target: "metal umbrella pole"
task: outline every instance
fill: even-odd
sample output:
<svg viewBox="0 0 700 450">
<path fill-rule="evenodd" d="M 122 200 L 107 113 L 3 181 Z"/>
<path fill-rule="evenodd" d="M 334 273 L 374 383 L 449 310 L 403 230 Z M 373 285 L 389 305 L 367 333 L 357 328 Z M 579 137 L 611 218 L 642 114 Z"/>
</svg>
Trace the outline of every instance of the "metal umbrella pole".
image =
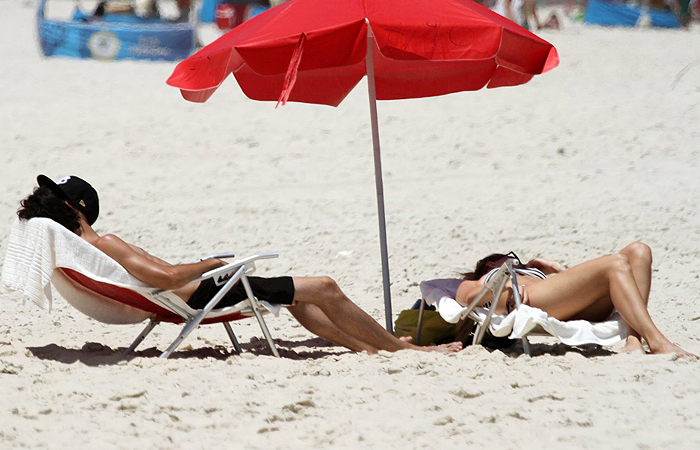
<svg viewBox="0 0 700 450">
<path fill-rule="evenodd" d="M 376 185 L 380 243 L 385 310 L 386 330 L 393 334 L 392 312 L 388 255 L 385 216 L 383 185 L 381 163 L 380 145 L 378 124 L 373 59 L 373 35 L 368 20 L 367 22 L 368 28 L 367 37 L 366 68 L 367 72 L 373 147 L 374 152 L 375 180 Z"/>
</svg>

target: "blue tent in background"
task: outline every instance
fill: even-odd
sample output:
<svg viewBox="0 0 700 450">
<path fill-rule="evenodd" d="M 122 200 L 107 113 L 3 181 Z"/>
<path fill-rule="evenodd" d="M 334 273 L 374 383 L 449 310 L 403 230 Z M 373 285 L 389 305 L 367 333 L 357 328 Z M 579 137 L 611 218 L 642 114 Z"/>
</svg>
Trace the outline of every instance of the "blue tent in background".
<svg viewBox="0 0 700 450">
<path fill-rule="evenodd" d="M 55 20 L 44 17 L 46 0 L 40 0 L 37 9 L 37 23 L 39 42 L 44 56 L 62 56 L 78 58 L 89 58 L 103 60 L 140 59 L 177 61 L 187 58 L 193 51 L 196 43 L 195 24 L 187 22 L 178 23 L 157 18 L 144 18 L 133 15 L 107 14 L 96 18 L 76 8 L 70 20 Z"/>
<path fill-rule="evenodd" d="M 638 6 L 630 5 L 616 1 L 602 0 L 589 0 L 587 4 L 583 22 L 588 24 L 608 26 L 623 26 L 632 27 L 636 26 L 640 18 L 644 15 L 648 15 L 651 25 L 656 27 L 673 28 L 680 28 L 680 23 L 674 12 L 650 9 L 644 9 Z"/>
</svg>

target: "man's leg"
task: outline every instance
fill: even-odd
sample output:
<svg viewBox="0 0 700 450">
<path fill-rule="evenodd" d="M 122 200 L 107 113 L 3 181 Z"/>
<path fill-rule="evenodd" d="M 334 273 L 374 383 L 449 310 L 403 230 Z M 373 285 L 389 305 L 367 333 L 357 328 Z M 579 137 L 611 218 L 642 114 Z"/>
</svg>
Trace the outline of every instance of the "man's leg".
<svg viewBox="0 0 700 450">
<path fill-rule="evenodd" d="M 301 303 L 309 303 L 318 307 L 332 325 L 343 334 L 339 334 L 331 328 L 327 322 L 321 321 L 314 324 L 324 326 L 323 332 L 333 334 L 337 336 L 347 336 L 355 343 L 363 343 L 363 349 L 372 348 L 377 350 L 396 351 L 404 349 L 451 352 L 460 351 L 461 343 L 454 343 L 438 347 L 419 347 L 398 339 L 387 331 L 372 318 L 345 296 L 334 280 L 328 277 L 293 277 L 295 291 L 294 300 Z"/>
<path fill-rule="evenodd" d="M 362 341 L 356 339 L 343 332 L 330 321 L 320 308 L 313 304 L 299 302 L 288 310 L 304 328 L 322 338 L 347 348 L 354 351 L 366 351 L 371 354 L 377 353 L 377 349 Z"/>
</svg>

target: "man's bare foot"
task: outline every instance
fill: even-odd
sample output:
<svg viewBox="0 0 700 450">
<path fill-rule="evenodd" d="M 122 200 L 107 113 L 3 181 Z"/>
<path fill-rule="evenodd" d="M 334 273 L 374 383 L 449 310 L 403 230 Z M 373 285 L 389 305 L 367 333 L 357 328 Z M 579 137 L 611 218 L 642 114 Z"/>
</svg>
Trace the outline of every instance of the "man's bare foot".
<svg viewBox="0 0 700 450">
<path fill-rule="evenodd" d="M 434 346 L 417 346 L 413 345 L 411 348 L 415 350 L 430 352 L 450 353 L 454 353 L 458 352 L 463 349 L 463 344 L 457 341 L 451 343 Z M 403 336 L 398 339 L 408 344 L 411 344 L 413 340 L 413 336 Z"/>
<path fill-rule="evenodd" d="M 453 342 L 446 344 L 439 345 L 435 346 L 417 347 L 415 348 L 418 350 L 430 352 L 436 352 L 448 354 L 451 353 L 457 353 L 463 349 L 463 343 L 456 341 L 458 342 Z"/>
<path fill-rule="evenodd" d="M 644 349 L 640 340 L 635 336 L 630 335 L 627 339 L 624 348 L 619 353 L 640 353 L 644 354 L 646 353 Z"/>
</svg>

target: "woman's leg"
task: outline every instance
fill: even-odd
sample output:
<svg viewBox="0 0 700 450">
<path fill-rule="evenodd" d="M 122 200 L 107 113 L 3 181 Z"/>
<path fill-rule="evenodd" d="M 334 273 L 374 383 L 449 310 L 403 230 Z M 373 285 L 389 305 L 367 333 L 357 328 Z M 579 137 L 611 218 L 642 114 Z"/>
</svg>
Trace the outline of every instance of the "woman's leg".
<svg viewBox="0 0 700 450">
<path fill-rule="evenodd" d="M 640 294 L 645 304 L 648 304 L 651 285 L 652 263 L 652 253 L 650 247 L 643 243 L 639 242 L 633 242 L 619 252 L 627 257 L 627 258 Z"/>
<path fill-rule="evenodd" d="M 649 297 L 651 285 L 652 263 L 652 253 L 650 247 L 640 242 L 631 243 L 619 252 L 627 257 L 638 289 L 646 306 L 648 306 Z M 630 328 L 628 337 L 623 352 L 644 352 L 640 336 L 634 329 Z"/>
<path fill-rule="evenodd" d="M 527 285 L 531 305 L 540 308 L 551 316 L 563 320 L 568 320 L 574 317 L 595 321 L 603 320 L 609 314 L 613 307 L 617 309 L 629 326 L 645 338 L 653 353 L 668 353 L 689 354 L 673 344 L 658 330 L 648 313 L 645 302 L 636 283 L 628 257 L 622 253 L 602 257 L 580 264 L 546 280 L 533 282 Z"/>
</svg>

